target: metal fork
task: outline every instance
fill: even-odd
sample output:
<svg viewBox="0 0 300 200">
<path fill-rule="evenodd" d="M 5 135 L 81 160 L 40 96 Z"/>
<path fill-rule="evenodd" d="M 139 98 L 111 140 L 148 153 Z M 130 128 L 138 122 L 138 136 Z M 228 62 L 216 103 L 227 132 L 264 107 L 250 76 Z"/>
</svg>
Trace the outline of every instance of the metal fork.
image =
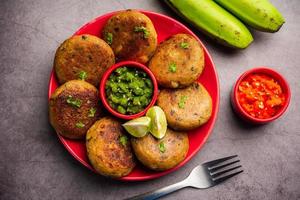
<svg viewBox="0 0 300 200">
<path fill-rule="evenodd" d="M 193 169 L 188 177 L 182 181 L 165 187 L 160 189 L 149 192 L 136 196 L 126 199 L 129 200 L 153 200 L 166 195 L 173 192 L 186 187 L 191 187 L 199 189 L 204 189 L 212 187 L 219 184 L 232 177 L 238 174 L 243 172 L 240 165 L 234 164 L 239 162 L 241 160 L 232 159 L 237 157 L 237 154 L 232 156 L 226 157 L 207 162 L 203 163 L 204 164 L 199 165 Z"/>
</svg>

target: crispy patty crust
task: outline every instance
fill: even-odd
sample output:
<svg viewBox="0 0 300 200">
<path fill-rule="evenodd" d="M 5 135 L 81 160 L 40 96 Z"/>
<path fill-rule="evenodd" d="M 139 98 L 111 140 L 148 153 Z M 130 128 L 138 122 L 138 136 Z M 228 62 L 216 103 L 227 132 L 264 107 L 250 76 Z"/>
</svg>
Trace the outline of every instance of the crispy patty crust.
<svg viewBox="0 0 300 200">
<path fill-rule="evenodd" d="M 160 91 L 157 101 L 157 105 L 161 107 L 164 111 L 166 115 L 167 121 L 169 126 L 175 130 L 189 130 L 194 129 L 202 125 L 207 122 L 210 118 L 212 113 L 212 100 L 210 95 L 202 84 L 195 82 L 187 88 L 179 89 L 164 89 Z"/>
<path fill-rule="evenodd" d="M 50 122 L 56 131 L 63 136 L 72 139 L 81 139 L 85 137 L 86 133 L 89 128 L 98 118 L 102 112 L 101 109 L 98 98 L 98 92 L 96 88 L 92 85 L 84 81 L 78 80 L 74 80 L 67 82 L 56 89 L 54 93 L 51 96 L 49 102 L 49 112 Z"/>
<path fill-rule="evenodd" d="M 155 76 L 159 84 L 160 85 L 167 88 L 182 88 L 187 86 L 193 83 L 201 74 L 203 70 L 204 66 L 204 54 L 203 49 L 200 45 L 198 41 L 192 36 L 187 34 L 176 34 L 171 37 L 160 44 L 157 50 L 152 58 L 149 63 L 149 67 Z"/>
<path fill-rule="evenodd" d="M 88 131 L 86 138 L 86 142 L 87 154 L 90 161 L 95 170 L 102 175 L 116 178 L 120 177 L 125 176 L 131 172 L 135 165 L 135 161 L 134 156 L 131 149 L 130 141 L 122 128 L 121 123 L 114 118 L 110 117 L 104 117 L 96 122 Z"/>
<path fill-rule="evenodd" d="M 128 10 L 124 11 L 121 11 L 111 17 L 107 22 L 103 30 L 102 34 L 104 39 L 112 48 L 118 61 L 127 60 L 131 60 L 136 61 L 142 63 L 147 63 L 150 58 L 153 54 L 157 46 L 157 34 L 151 20 L 145 15 L 140 12 L 133 10 Z"/>
<path fill-rule="evenodd" d="M 183 132 L 177 132 L 167 128 L 167 131 L 165 137 L 159 140 L 155 138 L 150 134 L 140 138 L 131 138 L 132 146 L 136 156 L 141 163 L 147 167 L 153 170 L 160 171 L 166 170 L 174 167 L 180 163 L 186 156 L 189 148 L 189 144 L 188 135 Z"/>
<path fill-rule="evenodd" d="M 79 35 L 73 36 L 63 42 L 57 50 L 55 56 L 54 63 L 54 67 L 59 83 L 62 84 L 70 80 L 79 79 L 83 79 L 97 87 L 98 86 L 102 76 L 107 69 L 115 63 L 115 59 L 113 51 L 107 43 L 101 39 L 95 36 L 86 34 L 84 35 Z"/>
</svg>

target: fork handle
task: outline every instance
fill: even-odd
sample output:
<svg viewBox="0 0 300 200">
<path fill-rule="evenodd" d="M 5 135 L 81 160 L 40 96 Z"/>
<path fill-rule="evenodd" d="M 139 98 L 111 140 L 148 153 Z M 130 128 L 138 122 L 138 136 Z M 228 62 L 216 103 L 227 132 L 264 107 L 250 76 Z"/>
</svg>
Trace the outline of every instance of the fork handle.
<svg viewBox="0 0 300 200">
<path fill-rule="evenodd" d="M 158 199 L 160 197 L 164 196 L 168 194 L 176 191 L 183 188 L 187 187 L 189 185 L 187 185 L 185 180 L 182 181 L 168 186 L 167 186 L 160 189 L 151 191 L 140 195 L 138 195 L 124 200 L 151 200 Z"/>
</svg>

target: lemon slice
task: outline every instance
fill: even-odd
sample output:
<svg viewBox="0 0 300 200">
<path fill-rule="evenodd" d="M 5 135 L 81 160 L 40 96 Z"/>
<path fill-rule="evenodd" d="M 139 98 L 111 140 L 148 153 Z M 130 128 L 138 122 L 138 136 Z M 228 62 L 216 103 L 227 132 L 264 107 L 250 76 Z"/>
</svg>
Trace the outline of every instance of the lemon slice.
<svg viewBox="0 0 300 200">
<path fill-rule="evenodd" d="M 150 131 L 153 136 L 159 139 L 163 138 L 165 136 L 167 128 L 167 122 L 165 114 L 163 110 L 158 106 L 153 106 L 147 111 L 146 116 L 151 118 L 151 120 Z"/>
<path fill-rule="evenodd" d="M 133 136 L 136 137 L 142 137 L 146 135 L 149 131 L 151 119 L 148 117 L 144 116 L 144 117 L 137 118 L 129 121 L 125 123 L 122 125 L 126 130 L 129 133 Z"/>
</svg>

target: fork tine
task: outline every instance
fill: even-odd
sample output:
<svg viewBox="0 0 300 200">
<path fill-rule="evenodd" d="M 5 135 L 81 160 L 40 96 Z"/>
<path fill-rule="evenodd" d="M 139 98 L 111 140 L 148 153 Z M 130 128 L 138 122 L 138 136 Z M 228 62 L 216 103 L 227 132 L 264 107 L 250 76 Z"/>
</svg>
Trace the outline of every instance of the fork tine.
<svg viewBox="0 0 300 200">
<path fill-rule="evenodd" d="M 237 157 L 239 155 L 235 155 L 227 157 L 226 157 L 211 161 L 205 163 L 202 165 L 205 165 L 209 167 L 211 167 L 218 164 L 233 158 Z"/>
<path fill-rule="evenodd" d="M 212 171 L 210 172 L 214 172 L 218 171 L 218 170 L 230 165 L 231 165 L 240 161 L 241 160 L 238 160 L 225 164 L 215 167 L 208 167 L 208 170 Z"/>
<path fill-rule="evenodd" d="M 233 167 L 229 169 L 218 172 L 210 176 L 213 178 L 216 178 L 223 174 L 224 174 L 238 168 L 242 167 L 240 164 L 239 166 Z"/>
<path fill-rule="evenodd" d="M 243 172 L 243 170 L 236 172 L 232 174 L 219 178 L 215 180 L 212 181 L 216 184 L 217 184 L 221 183 L 227 180 L 228 179 L 229 179 Z"/>
</svg>

